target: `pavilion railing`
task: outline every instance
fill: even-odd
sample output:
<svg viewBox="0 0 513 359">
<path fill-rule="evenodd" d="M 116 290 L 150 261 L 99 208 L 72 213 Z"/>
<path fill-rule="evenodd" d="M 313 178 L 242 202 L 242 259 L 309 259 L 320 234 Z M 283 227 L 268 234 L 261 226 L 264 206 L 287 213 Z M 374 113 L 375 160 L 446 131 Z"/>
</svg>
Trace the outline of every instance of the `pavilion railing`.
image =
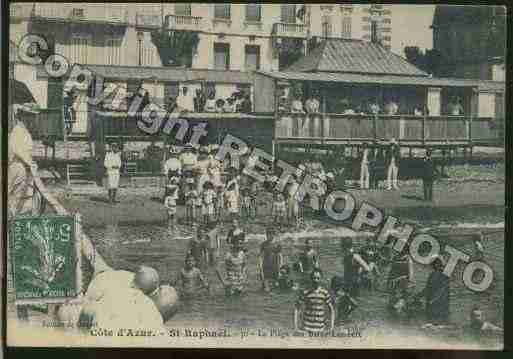
<svg viewBox="0 0 513 359">
<path fill-rule="evenodd" d="M 394 138 L 403 142 L 419 142 L 424 143 L 430 141 L 478 143 L 492 143 L 501 142 L 504 137 L 504 120 L 485 117 L 451 116 L 443 116 L 381 115 L 375 116 L 369 115 L 316 114 L 282 113 L 274 124 L 274 136 L 277 141 L 325 141 L 329 142 L 346 141 L 356 141 Z M 63 139 L 62 109 L 43 109 L 39 114 L 23 113 L 23 119 L 35 140 L 51 136 L 57 139 Z M 140 136 L 141 132 L 137 126 L 137 118 L 121 113 L 104 114 L 91 112 L 86 114 L 89 123 L 96 115 L 96 125 L 102 124 L 103 136 L 124 136 L 129 137 Z M 201 114 L 190 113 L 185 117 L 192 119 L 196 117 L 200 118 Z M 217 114 L 221 119 L 224 114 Z M 248 122 L 243 122 L 248 126 Z M 87 136 L 87 132 L 82 135 Z"/>
<path fill-rule="evenodd" d="M 453 116 L 374 115 L 348 115 L 327 113 L 321 114 L 283 113 L 278 118 L 275 131 L 277 140 L 328 141 L 350 141 L 377 140 L 394 138 L 406 142 L 418 142 L 423 143 L 431 141 L 436 142 L 466 142 L 470 144 L 474 141 L 483 142 L 496 142 L 503 137 L 503 120 L 485 117 Z"/>
</svg>

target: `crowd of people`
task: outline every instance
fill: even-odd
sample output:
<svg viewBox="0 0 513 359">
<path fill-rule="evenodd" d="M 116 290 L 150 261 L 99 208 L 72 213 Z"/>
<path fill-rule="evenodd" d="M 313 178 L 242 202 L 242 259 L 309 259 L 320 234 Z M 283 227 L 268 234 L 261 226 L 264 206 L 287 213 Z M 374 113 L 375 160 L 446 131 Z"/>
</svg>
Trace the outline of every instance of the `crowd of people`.
<svg viewBox="0 0 513 359">
<path fill-rule="evenodd" d="M 240 220 L 256 218 L 263 201 L 264 190 L 273 194 L 270 208 L 271 222 L 265 232 L 266 240 L 260 244 L 257 268 L 258 277 L 265 292 L 276 290 L 296 292 L 298 297 L 295 309 L 295 324 L 297 329 L 312 332 L 323 331 L 344 320 L 360 305 L 358 299 L 363 291 L 380 291 L 379 279 L 389 267 L 385 290 L 389 297 L 388 309 L 395 318 L 407 320 L 416 316 L 422 307 L 420 299 L 425 298 L 425 311 L 430 325 L 442 326 L 448 324 L 450 291 L 449 280 L 442 272 L 446 261 L 441 257 L 434 258 L 432 266 L 433 270 L 424 289 L 417 294 L 413 293 L 413 264 L 407 246 L 398 254 L 394 253 L 390 244 L 380 245 L 372 237 L 360 248 L 356 248 L 350 238 L 344 238 L 341 242 L 342 252 L 343 276 L 334 275 L 328 287 L 324 288 L 324 276 L 318 254 L 309 239 L 305 242 L 304 250 L 296 255 L 297 259 L 290 263 L 284 261 L 281 244 L 275 241 L 276 234 L 283 226 L 300 225 L 305 203 L 297 196 L 301 180 L 306 174 L 314 175 L 323 191 L 335 186 L 333 173 L 324 173 L 324 167 L 318 162 L 309 162 L 299 165 L 296 173 L 292 175 L 282 191 L 274 189 L 280 175 L 275 171 L 263 172 L 265 180 L 263 184 L 243 174 L 243 165 L 237 168 L 229 157 L 221 161 L 214 156 L 219 149 L 217 145 L 205 146 L 186 145 L 182 148 L 171 146 L 162 167 L 166 179 L 163 202 L 171 226 L 178 221 L 177 205 L 181 202 L 185 208 L 184 223 L 194 226 L 196 231 L 188 245 L 183 267 L 174 282 L 184 298 L 194 297 L 199 290 L 212 291 L 204 271 L 213 270 L 223 285 L 226 295 L 232 297 L 244 294 L 248 283 L 249 242 Z M 400 154 L 398 144 L 392 139 L 383 152 L 388 168 L 390 189 L 397 188 L 397 170 Z M 230 223 L 226 237 L 226 246 L 222 245 L 221 233 L 226 221 Z M 481 239 L 476 239 L 474 244 L 481 257 L 484 251 Z M 237 159 L 243 164 L 256 160 L 250 155 Z M 369 160 L 369 148 L 365 147 L 361 158 Z M 425 161 L 430 161 L 429 151 Z M 117 159 L 111 162 L 117 167 Z M 322 194 L 318 199 L 322 206 Z M 223 246 L 227 250 L 221 255 Z"/>
<path fill-rule="evenodd" d="M 394 317 L 406 319 L 411 318 L 419 311 L 421 298 L 425 298 L 425 311 L 430 327 L 448 325 L 450 312 L 450 279 L 442 273 L 446 263 L 442 256 L 433 259 L 431 272 L 423 290 L 413 293 L 414 269 L 407 244 L 399 254 L 392 250 L 393 242 L 380 244 L 371 236 L 362 248 L 356 248 L 351 238 L 341 238 L 341 257 L 344 273 L 332 277 L 330 284 L 326 287 L 319 253 L 313 248 L 312 240 L 306 240 L 302 249 L 289 264 L 283 258 L 281 245 L 276 239 L 276 226 L 270 225 L 265 231 L 266 240 L 260 244 L 257 269 L 264 291 L 288 291 L 297 295 L 294 313 L 295 329 L 316 333 L 333 328 L 337 321 L 344 321 L 362 302 L 358 300 L 362 291 L 380 291 L 379 279 L 389 267 L 385 290 L 389 296 L 388 308 Z M 248 283 L 248 259 L 250 255 L 250 244 L 244 230 L 240 225 L 238 209 L 242 175 L 228 165 L 228 177 L 222 176 L 223 164 L 204 148 L 197 157 L 192 146 L 187 146 L 181 154 L 174 148 L 164 166 L 169 181 L 166 187 L 165 202 L 179 190 L 173 178 L 180 178 L 186 187 L 185 201 L 189 199 L 186 194 L 191 191 L 202 193 L 202 218 L 196 218 L 193 210 L 191 221 L 198 221 L 199 226 L 188 247 L 184 267 L 178 274 L 175 283 L 182 297 L 196 296 L 201 287 L 210 292 L 211 288 L 203 271 L 214 268 L 228 296 L 235 297 L 245 293 Z M 149 267 L 141 268 L 133 273 L 113 270 L 105 264 L 90 242 L 84 239 L 82 250 L 87 258 L 94 257 L 95 276 L 86 293 L 87 305 L 79 307 L 80 320 L 110 326 L 113 315 L 128 328 L 132 322 L 132 315 L 137 314 L 141 320 L 148 319 L 151 325 L 160 325 L 177 311 L 174 288 L 160 285 L 157 272 Z M 11 132 L 9 140 L 9 168 L 8 172 L 9 218 L 14 218 L 26 212 L 34 214 L 34 194 L 31 173 L 37 170 L 31 159 L 32 139 L 21 123 Z M 215 186 L 221 184 L 225 191 L 221 198 L 225 198 L 232 224 L 226 236 L 227 251 L 224 256 L 225 275 L 219 270 L 221 246 L 220 223 L 215 207 L 209 206 L 213 197 L 208 182 Z M 110 146 L 105 161 L 111 191 L 116 189 L 119 179 L 120 155 L 118 146 Z M 482 309 L 475 305 L 471 311 L 469 328 L 476 333 L 499 332 L 503 329 L 485 321 Z M 482 232 L 473 238 L 476 260 L 483 260 L 485 253 Z M 273 189 L 277 174 L 266 174 L 267 182 L 263 185 Z M 318 171 L 318 164 L 310 163 L 297 172 Z M 27 306 L 18 306 L 18 316 L 26 316 Z M 127 307 L 112 304 L 127 299 Z M 70 306 L 65 305 L 59 308 L 61 313 Z M 302 173 L 296 173 L 293 178 L 299 179 Z M 109 193 L 115 202 L 115 191 Z M 127 312 L 127 308 L 139 312 Z M 72 314 L 60 313 L 64 317 Z M 205 196 L 211 199 L 203 202 Z"/>
<path fill-rule="evenodd" d="M 423 289 L 415 292 L 414 268 L 407 245 L 399 254 L 393 250 L 393 240 L 381 245 L 375 237 L 369 237 L 364 244 L 357 247 L 351 237 L 341 238 L 339 257 L 343 266 L 342 275 L 334 274 L 328 282 L 318 252 L 314 247 L 311 239 L 306 239 L 301 250 L 287 260 L 282 252 L 282 244 L 277 238 L 276 228 L 271 225 L 266 228 L 264 241 L 259 244 L 256 271 L 263 292 L 289 293 L 296 297 L 294 309 L 294 325 L 296 330 L 312 333 L 324 332 L 344 323 L 348 320 L 352 312 L 363 305 L 359 297 L 378 294 L 388 296 L 387 309 L 392 319 L 404 322 L 417 321 L 424 312 L 427 323 L 423 328 L 450 328 L 450 280 L 443 272 L 447 261 L 440 255 L 434 256 L 431 266 L 432 270 Z M 228 297 L 237 297 L 245 294 L 251 284 L 249 280 L 251 243 L 237 220 L 233 220 L 225 239 L 226 245 L 222 246 L 220 228 L 215 224 L 200 226 L 188 247 L 183 268 L 174 283 L 183 298 L 195 298 L 199 290 L 204 290 L 210 295 L 213 291 L 207 280 L 207 271 L 214 270 Z M 471 326 L 475 331 L 498 332 L 501 328 L 484 321 L 480 307 L 473 307 L 471 315 Z M 476 258 L 484 256 L 481 232 L 474 240 Z M 225 247 L 226 253 L 221 257 L 221 247 Z M 481 329 L 476 329 L 480 319 Z"/>
</svg>

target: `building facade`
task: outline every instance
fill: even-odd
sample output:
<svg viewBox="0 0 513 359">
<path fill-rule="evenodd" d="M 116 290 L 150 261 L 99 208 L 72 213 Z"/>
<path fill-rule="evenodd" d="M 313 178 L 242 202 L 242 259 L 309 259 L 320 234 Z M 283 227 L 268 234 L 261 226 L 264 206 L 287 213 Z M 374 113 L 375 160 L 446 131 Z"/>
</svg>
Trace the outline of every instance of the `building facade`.
<svg viewBox="0 0 513 359">
<path fill-rule="evenodd" d="M 56 52 L 84 64 L 142 66 L 167 66 L 172 64 L 163 64 L 151 35 L 152 31 L 160 29 L 194 32 L 199 34 L 199 42 L 191 50 L 191 61 L 184 66 L 196 69 L 212 69 L 246 71 L 258 69 L 267 71 L 279 69 L 279 56 L 287 56 L 286 52 L 280 51 L 280 38 L 293 38 L 305 41 L 312 38 L 351 38 L 380 42 L 389 50 L 392 30 L 391 21 L 391 7 L 387 5 L 319 4 L 213 4 L 181 3 L 147 4 L 85 3 L 25 3 L 11 5 L 11 39 L 15 42 L 28 32 L 45 35 L 53 43 Z"/>
<path fill-rule="evenodd" d="M 74 63 L 95 67 L 107 81 L 126 88 L 128 92 L 142 80 L 154 102 L 162 103 L 171 96 L 177 98 L 178 105 L 185 107 L 193 103 L 192 98 L 197 90 L 207 83 L 207 87 L 214 89 L 216 99 L 226 99 L 242 88 L 253 96 L 252 79 L 247 75 L 257 70 L 276 71 L 289 66 L 326 38 L 354 38 L 378 43 L 390 50 L 391 31 L 391 7 L 387 5 L 315 4 L 273 4 L 135 3 L 129 5 L 120 3 L 12 3 L 10 7 L 10 40 L 17 45 L 25 34 L 39 34 L 49 42 L 50 51 L 62 55 Z M 13 73 L 16 79 L 26 83 L 33 92 L 37 102 L 43 108 L 59 108 L 62 104 L 62 83 L 53 81 L 33 66 L 17 62 Z M 83 133 L 87 127 L 87 115 L 86 92 L 82 91 L 77 111 L 79 120 L 74 131 Z M 187 69 L 187 76 L 174 76 L 176 69 Z"/>
<path fill-rule="evenodd" d="M 477 78 L 485 80 L 505 81 L 506 20 L 506 8 L 502 6 L 460 6 L 438 5 L 435 10 L 432 27 L 433 31 L 433 47 L 441 53 L 443 62 L 437 75 L 466 78 Z"/>
</svg>

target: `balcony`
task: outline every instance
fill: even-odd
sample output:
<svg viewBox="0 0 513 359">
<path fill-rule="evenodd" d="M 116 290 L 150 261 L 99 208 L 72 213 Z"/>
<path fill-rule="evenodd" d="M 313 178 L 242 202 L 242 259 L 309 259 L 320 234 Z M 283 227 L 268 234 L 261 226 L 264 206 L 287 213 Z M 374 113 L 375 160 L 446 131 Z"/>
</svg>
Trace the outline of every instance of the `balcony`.
<svg viewBox="0 0 513 359">
<path fill-rule="evenodd" d="M 113 8 L 110 4 L 98 5 L 96 7 L 92 8 L 76 3 L 78 4 L 57 4 L 53 5 L 47 4 L 36 4 L 32 13 L 32 19 L 36 21 L 69 22 L 120 25 L 126 26 L 128 23 L 128 17 L 127 10 L 122 8 Z"/>
<path fill-rule="evenodd" d="M 166 19 L 166 28 L 172 30 L 195 31 L 200 31 L 202 28 L 202 17 L 189 16 L 179 15 L 169 15 Z"/>
<path fill-rule="evenodd" d="M 20 20 L 24 18 L 29 18 L 31 14 L 32 8 L 29 4 L 15 4 L 11 3 L 9 6 L 10 14 L 10 20 L 11 22 L 15 22 Z"/>
<path fill-rule="evenodd" d="M 276 37 L 301 38 L 306 38 L 306 27 L 304 24 L 288 23 L 274 23 L 273 28 L 272 35 Z"/>
<path fill-rule="evenodd" d="M 147 29 L 156 28 L 160 28 L 162 25 L 162 18 L 161 14 L 151 13 L 137 13 L 136 16 L 136 27 L 141 28 L 149 28 Z"/>
</svg>

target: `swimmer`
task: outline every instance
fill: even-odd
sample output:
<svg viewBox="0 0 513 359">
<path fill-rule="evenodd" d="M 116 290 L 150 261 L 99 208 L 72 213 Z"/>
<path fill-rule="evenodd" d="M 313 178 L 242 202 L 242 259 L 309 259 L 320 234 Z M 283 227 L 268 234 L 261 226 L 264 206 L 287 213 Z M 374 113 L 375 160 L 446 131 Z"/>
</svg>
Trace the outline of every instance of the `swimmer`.
<svg viewBox="0 0 513 359">
<path fill-rule="evenodd" d="M 206 289 L 210 294 L 210 288 L 208 283 L 204 277 L 201 271 L 196 266 L 195 260 L 193 256 L 189 255 L 186 259 L 184 268 L 180 272 L 178 277 L 175 282 L 175 286 L 181 285 L 181 295 L 187 298 L 193 298 L 197 293 L 198 289 Z"/>
<path fill-rule="evenodd" d="M 335 311 L 333 305 L 331 296 L 328 290 L 321 286 L 323 274 L 320 269 L 314 269 L 311 273 L 311 288 L 301 291 L 296 303 L 294 313 L 294 326 L 296 331 L 303 330 L 309 333 L 318 333 L 326 330 L 326 322 L 329 317 L 329 329 L 333 331 L 335 319 Z M 300 317 L 302 319 L 300 324 Z"/>
<path fill-rule="evenodd" d="M 230 251 L 226 255 L 225 259 L 226 273 L 226 280 L 223 281 L 218 271 L 218 275 L 222 282 L 225 288 L 225 292 L 227 296 L 240 296 L 244 291 L 244 286 L 247 276 L 246 255 L 239 243 L 235 242 L 231 247 Z"/>
<path fill-rule="evenodd" d="M 319 268 L 320 266 L 318 255 L 316 251 L 312 247 L 310 239 L 306 239 L 304 248 L 303 252 L 299 256 L 296 266 L 300 273 L 309 273 L 315 268 Z"/>
</svg>

